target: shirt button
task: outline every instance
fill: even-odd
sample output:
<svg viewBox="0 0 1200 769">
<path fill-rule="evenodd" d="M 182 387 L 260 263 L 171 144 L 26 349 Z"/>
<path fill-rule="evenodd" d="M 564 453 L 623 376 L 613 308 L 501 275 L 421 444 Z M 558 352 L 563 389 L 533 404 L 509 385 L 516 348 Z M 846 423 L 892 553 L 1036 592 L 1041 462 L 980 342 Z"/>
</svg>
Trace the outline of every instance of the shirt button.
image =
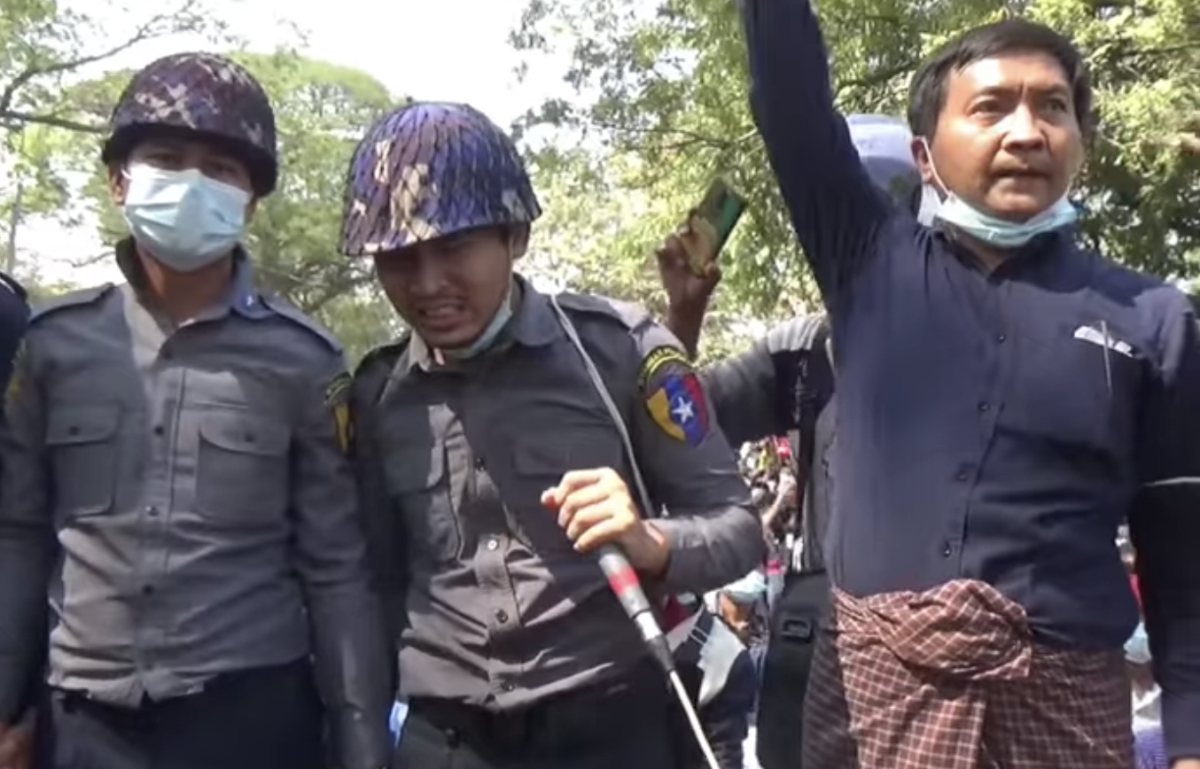
<svg viewBox="0 0 1200 769">
<path fill-rule="evenodd" d="M 480 457 L 475 457 L 473 462 L 475 469 L 480 470 L 484 470 L 485 466 L 484 460 Z"/>
<path fill-rule="evenodd" d="M 948 558 L 953 554 L 953 547 L 951 543 L 947 541 L 943 543 L 942 556 Z"/>
<path fill-rule="evenodd" d="M 996 336 L 996 343 L 1003 344 L 1007 338 L 1005 334 L 1000 334 Z"/>
<path fill-rule="evenodd" d="M 514 691 L 515 685 L 510 681 L 504 681 L 501 685 L 501 690 L 505 692 L 510 692 Z"/>
<path fill-rule="evenodd" d="M 985 401 L 980 401 L 977 406 L 978 410 L 982 413 L 986 413 L 990 408 L 990 404 Z"/>
<path fill-rule="evenodd" d="M 965 470 L 961 470 L 956 474 L 955 479 L 960 482 L 966 482 L 968 479 L 968 472 Z"/>
<path fill-rule="evenodd" d="M 156 425 L 153 429 L 154 434 L 157 436 L 162 436 L 165 431 L 164 427 L 161 425 Z"/>
<path fill-rule="evenodd" d="M 153 506 L 147 506 L 145 510 L 146 515 L 150 517 L 157 517 L 159 511 L 157 507 Z"/>
<path fill-rule="evenodd" d="M 507 614 L 504 610 L 500 609 L 495 611 L 494 615 L 497 622 L 502 624 L 507 622 L 509 618 Z"/>
<path fill-rule="evenodd" d="M 499 541 L 493 538 L 488 540 L 486 546 L 489 551 L 494 551 L 498 549 L 499 545 Z"/>
</svg>

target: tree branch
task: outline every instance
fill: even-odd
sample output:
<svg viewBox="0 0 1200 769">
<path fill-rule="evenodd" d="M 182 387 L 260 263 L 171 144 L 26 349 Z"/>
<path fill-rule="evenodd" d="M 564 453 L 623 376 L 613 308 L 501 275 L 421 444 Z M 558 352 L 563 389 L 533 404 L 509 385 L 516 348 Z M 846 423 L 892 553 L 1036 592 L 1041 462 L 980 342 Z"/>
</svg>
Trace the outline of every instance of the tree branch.
<svg viewBox="0 0 1200 769">
<path fill-rule="evenodd" d="M 0 113 L 0 122 L 8 124 L 14 123 L 21 124 L 37 124 L 55 127 L 76 132 L 100 135 L 105 133 L 107 129 L 102 125 L 88 124 L 64 118 L 60 118 L 52 115 L 42 115 L 3 109 Z"/>
<path fill-rule="evenodd" d="M 736 140 L 717 137 L 686 129 L 667 126 L 641 126 L 623 125 L 614 122 L 592 119 L 587 121 L 590 127 L 620 135 L 642 138 L 654 136 L 661 140 L 676 139 L 671 143 L 664 146 L 669 149 L 684 149 L 697 146 L 707 146 L 717 149 L 728 149 Z"/>
<path fill-rule="evenodd" d="M 859 78 L 849 79 L 839 81 L 837 89 L 839 93 L 844 89 L 855 88 L 873 88 L 887 83 L 898 76 L 906 74 L 917 68 L 920 62 L 916 60 L 907 60 L 896 65 L 875 70 Z"/>
<path fill-rule="evenodd" d="M 81 67 L 107 60 L 144 41 L 161 35 L 156 29 L 162 23 L 189 12 L 198 0 L 185 0 L 182 6 L 170 13 L 158 14 L 137 28 L 133 35 L 122 42 L 104 51 L 42 66 L 30 66 L 13 78 L 0 94 L 0 114 L 9 113 L 18 90 L 37 77 L 68 72 Z"/>
</svg>

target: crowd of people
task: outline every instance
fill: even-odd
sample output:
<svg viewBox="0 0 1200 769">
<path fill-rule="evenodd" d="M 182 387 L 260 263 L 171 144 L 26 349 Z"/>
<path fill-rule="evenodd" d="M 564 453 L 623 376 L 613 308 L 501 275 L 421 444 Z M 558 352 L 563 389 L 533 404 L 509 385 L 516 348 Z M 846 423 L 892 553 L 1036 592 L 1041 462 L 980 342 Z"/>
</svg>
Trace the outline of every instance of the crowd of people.
<svg viewBox="0 0 1200 769">
<path fill-rule="evenodd" d="M 1187 297 L 1171 284 L 1120 266 L 1077 244 L 1071 190 L 1096 123 L 1084 56 L 1052 28 L 1017 17 L 976 27 L 944 43 L 913 76 L 906 119 L 838 114 L 818 19 L 808 0 L 740 0 L 754 120 L 826 311 L 786 321 L 742 353 L 705 369 L 693 364 L 718 269 L 688 263 L 686 225 L 657 250 L 669 309 L 663 318 L 605 296 L 540 292 L 516 270 L 542 208 L 513 139 L 470 105 L 425 101 L 399 106 L 366 129 L 348 165 L 339 253 L 372 262 L 381 289 L 409 329 L 348 370 L 339 340 L 287 302 L 258 287 L 243 233 L 281 173 L 272 105 L 260 84 L 235 61 L 198 52 L 168 56 L 135 73 L 118 101 L 99 157 L 129 232 L 113 248 L 125 281 L 71 292 L 30 311 L 18 285 L 0 293 L 0 360 L 11 361 L 0 436 L 0 769 L 739 769 L 755 759 L 766 769 L 1129 769 L 1135 764 L 1200 769 L 1200 324 Z"/>
</svg>

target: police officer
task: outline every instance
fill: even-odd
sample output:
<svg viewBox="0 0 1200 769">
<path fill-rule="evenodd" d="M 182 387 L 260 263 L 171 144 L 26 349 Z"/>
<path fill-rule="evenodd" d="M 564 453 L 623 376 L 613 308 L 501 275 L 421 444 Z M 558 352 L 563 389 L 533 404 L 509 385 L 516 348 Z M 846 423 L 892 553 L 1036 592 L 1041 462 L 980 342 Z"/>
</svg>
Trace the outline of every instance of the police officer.
<svg viewBox="0 0 1200 769">
<path fill-rule="evenodd" d="M 396 755 L 396 767 L 476 769 L 660 769 L 674 765 L 675 750 L 669 690 L 590 553 L 603 543 L 618 544 L 648 586 L 671 592 L 714 589 L 752 570 L 763 556 L 762 540 L 732 451 L 713 419 L 704 391 L 676 340 L 643 312 L 602 298 L 568 294 L 549 298 L 513 272 L 540 208 L 514 145 L 488 118 L 465 105 L 421 103 L 401 108 L 372 127 L 355 152 L 350 169 L 342 245 L 346 254 L 372 256 L 384 290 L 413 333 L 368 355 L 356 375 L 353 399 L 365 512 L 378 528 L 379 568 L 392 588 L 399 638 L 399 684 L 410 708 Z M 652 502 L 649 510 L 634 502 L 635 462 Z"/>
<path fill-rule="evenodd" d="M 777 326 L 745 352 L 700 372 L 720 425 L 734 444 L 780 435 L 788 435 L 794 475 L 803 494 L 803 547 L 796 576 L 790 576 L 778 602 L 764 664 L 756 734 L 758 758 L 764 769 L 794 769 L 798 760 L 803 723 L 803 702 L 811 659 L 812 621 L 826 611 L 829 590 L 821 549 L 832 506 L 834 475 L 829 459 L 837 433 L 830 331 L 824 312 L 798 317 Z M 921 221 L 930 221 L 937 198 L 922 183 L 910 150 L 912 135 L 903 120 L 881 115 L 850 115 L 846 121 L 864 167 L 881 191 L 908 206 Z M 710 296 L 720 278 L 719 269 L 699 278 L 689 271 L 679 238 L 672 235 L 658 252 L 660 270 L 668 296 L 667 324 L 694 356 Z"/>
<path fill-rule="evenodd" d="M 239 245 L 246 221 L 277 183 L 276 134 L 272 108 L 261 86 L 240 65 L 216 56 L 183 53 L 158 60 L 135 75 L 118 101 L 102 154 L 113 194 L 132 235 L 116 244 L 116 260 L 128 282 L 77 291 L 50 303 L 34 315 L 6 405 L 0 535 L 0 713 L 10 723 L 28 707 L 21 684 L 42 666 L 37 632 L 50 602 L 49 673 L 53 769 L 316 769 L 322 765 L 322 699 L 338 743 L 340 766 L 370 768 L 387 760 L 386 642 L 368 582 L 346 431 L 348 377 L 339 343 L 291 305 L 256 290 L 249 257 Z"/>
</svg>

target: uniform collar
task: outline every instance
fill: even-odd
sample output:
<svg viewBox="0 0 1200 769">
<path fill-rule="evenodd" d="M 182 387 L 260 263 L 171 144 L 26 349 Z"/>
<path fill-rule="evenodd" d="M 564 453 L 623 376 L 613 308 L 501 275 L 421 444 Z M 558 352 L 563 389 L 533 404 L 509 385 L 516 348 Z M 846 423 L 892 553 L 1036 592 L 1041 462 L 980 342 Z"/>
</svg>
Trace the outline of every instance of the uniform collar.
<svg viewBox="0 0 1200 769">
<path fill-rule="evenodd" d="M 440 364 L 435 360 L 433 352 L 420 336 L 413 333 L 404 353 L 397 362 L 394 372 L 401 377 L 417 367 L 424 371 L 447 370 L 461 370 L 471 366 L 478 360 L 493 360 L 504 353 L 514 344 L 532 348 L 546 345 L 558 337 L 561 330 L 548 296 L 538 291 L 522 276 L 514 274 L 515 290 L 517 305 L 513 316 L 492 349 L 482 354 L 476 359 L 458 364 Z"/>
<path fill-rule="evenodd" d="M 253 320 L 262 319 L 271 315 L 272 311 L 264 302 L 256 285 L 252 261 L 240 245 L 235 248 L 233 260 L 233 274 L 229 289 L 222 301 L 202 314 L 203 320 L 221 317 L 231 312 Z M 126 279 L 141 298 L 144 292 L 146 278 L 132 238 L 125 238 L 117 243 L 115 250 L 117 263 Z"/>
</svg>

